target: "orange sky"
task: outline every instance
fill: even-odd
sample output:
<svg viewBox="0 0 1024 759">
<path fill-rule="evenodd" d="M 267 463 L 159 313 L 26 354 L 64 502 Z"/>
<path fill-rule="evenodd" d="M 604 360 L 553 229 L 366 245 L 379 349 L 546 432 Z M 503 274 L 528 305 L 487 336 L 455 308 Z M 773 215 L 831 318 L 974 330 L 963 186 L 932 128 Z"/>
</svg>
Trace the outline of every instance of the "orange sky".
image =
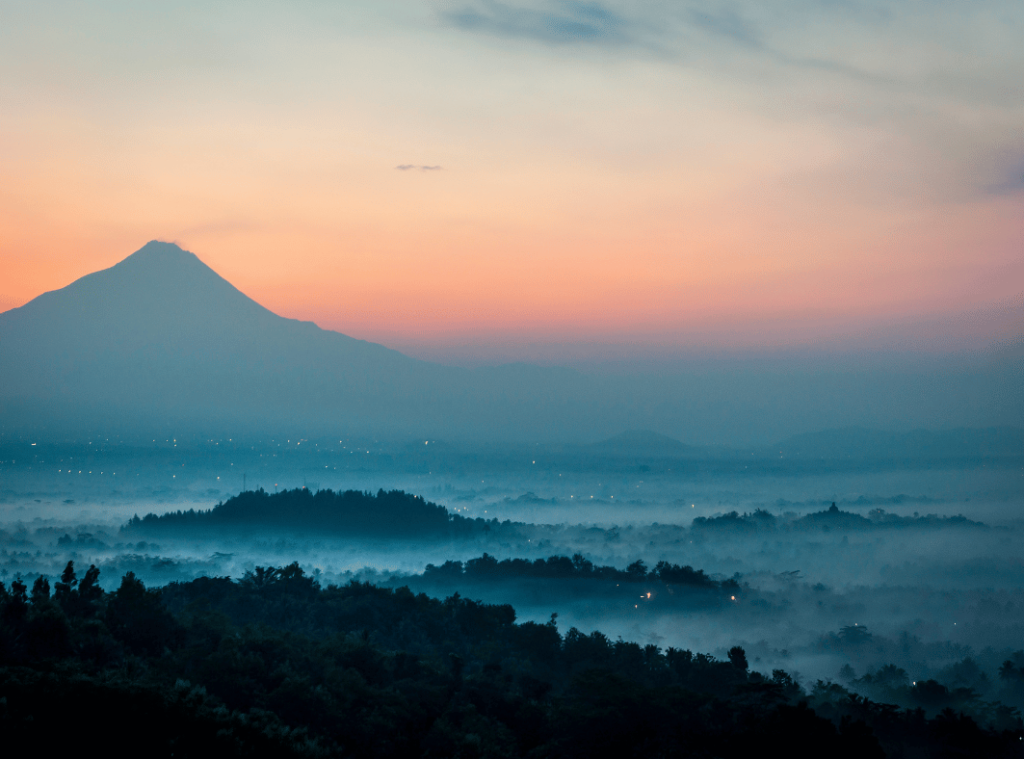
<svg viewBox="0 0 1024 759">
<path fill-rule="evenodd" d="M 248 12 L 230 3 L 215 14 L 157 4 L 152 9 L 77 17 L 74 5 L 58 27 L 29 5 L 18 5 L 0 33 L 0 168 L 0 310 L 117 262 L 153 238 L 179 242 L 250 296 L 277 312 L 434 358 L 459 345 L 489 345 L 496 358 L 520 359 L 524 343 L 646 344 L 659 351 L 812 345 L 952 349 L 1019 335 L 1024 275 L 1024 107 L 1004 95 L 1024 66 L 1009 31 L 983 16 L 930 20 L 901 16 L 883 29 L 827 16 L 807 21 L 837 40 L 829 66 L 815 64 L 821 37 L 794 38 L 790 27 L 744 6 L 747 41 L 721 18 L 717 30 L 675 19 L 658 38 L 639 6 L 612 5 L 591 38 L 559 40 L 556 13 L 572 13 L 572 6 L 535 3 L 508 19 L 485 15 L 510 6 L 480 5 L 473 24 L 436 6 L 391 2 L 345 10 Z M 960 323 L 944 341 L 935 323 Z M 887 324 L 901 335 L 899 346 L 886 345 Z M 958 29 L 959 48 L 945 44 Z"/>
</svg>

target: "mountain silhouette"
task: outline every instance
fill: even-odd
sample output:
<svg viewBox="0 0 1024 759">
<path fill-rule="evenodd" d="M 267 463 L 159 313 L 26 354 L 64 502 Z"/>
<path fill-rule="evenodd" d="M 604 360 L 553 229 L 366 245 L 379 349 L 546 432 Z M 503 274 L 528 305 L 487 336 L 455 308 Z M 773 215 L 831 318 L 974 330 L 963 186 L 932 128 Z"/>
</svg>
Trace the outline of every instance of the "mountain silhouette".
<svg viewBox="0 0 1024 759">
<path fill-rule="evenodd" d="M 92 356 L 96 350 L 144 351 L 154 346 L 191 353 L 228 353 L 242 349 L 259 349 L 270 358 L 280 339 L 330 339 L 332 347 L 345 351 L 348 357 L 389 355 L 395 361 L 413 361 L 381 346 L 320 329 L 313 324 L 279 317 L 243 294 L 193 255 L 173 244 L 153 241 L 112 268 L 90 274 L 59 290 L 45 293 L 24 306 L 2 314 L 5 336 L 13 340 L 16 335 L 36 345 L 41 341 L 78 360 Z M 7 344 L 12 351 L 18 349 L 14 343 Z"/>
<path fill-rule="evenodd" d="M 427 424 L 439 409 L 430 391 L 439 384 L 453 388 L 465 385 L 467 371 L 419 361 L 385 347 L 274 314 L 245 295 L 194 256 L 173 244 L 153 241 L 111 268 L 90 274 L 59 290 L 45 293 L 19 308 L 0 314 L 0 392 L 9 412 L 53 422 L 56 416 L 78 418 L 90 424 L 119 419 L 123 422 L 251 422 L 255 426 L 316 418 L 343 421 L 348 429 L 373 426 L 377 430 L 409 426 L 403 410 Z"/>
</svg>

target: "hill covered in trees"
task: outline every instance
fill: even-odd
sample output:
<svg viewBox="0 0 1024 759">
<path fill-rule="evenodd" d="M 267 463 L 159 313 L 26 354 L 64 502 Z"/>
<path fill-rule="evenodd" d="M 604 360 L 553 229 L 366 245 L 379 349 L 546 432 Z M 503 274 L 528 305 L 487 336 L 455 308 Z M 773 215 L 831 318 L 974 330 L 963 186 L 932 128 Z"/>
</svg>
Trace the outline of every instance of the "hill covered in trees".
<svg viewBox="0 0 1024 759">
<path fill-rule="evenodd" d="M 951 708 L 935 682 L 915 683 L 909 695 L 921 704 L 909 710 L 868 701 L 833 683 L 817 683 L 808 693 L 782 669 L 767 675 L 750 670 L 744 650 L 735 646 L 724 660 L 684 650 L 646 646 L 573 629 L 561 634 L 554 623 L 517 622 L 512 606 L 483 604 L 455 595 L 441 601 L 403 588 L 389 589 L 356 582 L 322 588 L 298 566 L 256 568 L 241 579 L 204 578 L 153 589 L 126 573 L 116 592 L 103 592 L 94 566 L 80 580 L 71 562 L 53 586 L 41 575 L 29 590 L 19 579 L 0 589 L 0 728 L 10 745 L 31 745 L 41 752 L 102 748 L 107 756 L 221 754 L 225 756 L 486 757 L 750 757 L 770 746 L 789 757 L 1020 756 L 1022 734 L 1019 714 L 1005 707 L 989 725 Z M 1004 668 L 1008 688 L 1023 682 L 1012 663 Z"/>
<path fill-rule="evenodd" d="M 467 535 L 497 524 L 496 520 L 471 519 L 451 513 L 444 507 L 399 490 L 385 491 L 381 489 L 375 494 L 351 490 L 337 493 L 328 489 L 315 492 L 300 488 L 269 494 L 261 488 L 254 491 L 245 491 L 208 510 L 173 511 L 162 515 L 149 514 L 142 518 L 135 516 L 124 526 L 125 533 L 184 532 L 198 533 L 227 528 L 234 530 L 273 528 L 300 531 L 314 531 L 363 536 L 415 538 Z"/>
</svg>

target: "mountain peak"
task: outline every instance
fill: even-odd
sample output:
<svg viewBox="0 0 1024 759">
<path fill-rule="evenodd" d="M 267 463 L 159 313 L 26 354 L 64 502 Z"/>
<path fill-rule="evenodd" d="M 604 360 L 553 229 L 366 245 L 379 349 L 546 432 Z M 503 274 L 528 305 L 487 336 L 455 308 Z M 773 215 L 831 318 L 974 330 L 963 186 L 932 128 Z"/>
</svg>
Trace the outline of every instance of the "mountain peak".
<svg viewBox="0 0 1024 759">
<path fill-rule="evenodd" d="M 155 239 L 148 242 L 141 248 L 126 258 L 125 260 L 148 257 L 165 256 L 195 256 L 190 252 L 185 250 L 175 243 L 158 240 Z"/>
<path fill-rule="evenodd" d="M 140 265 L 155 266 L 186 266 L 198 264 L 205 266 L 195 254 L 182 248 L 175 243 L 152 240 L 145 245 L 118 263 L 112 268 L 127 267 L 132 267 Z"/>
<path fill-rule="evenodd" d="M 45 293 L 5 316 L 8 323 L 15 321 L 34 324 L 32 329 L 41 330 L 33 339 L 58 350 L 57 345 L 69 340 L 75 345 L 98 352 L 111 341 L 135 347 L 181 341 L 199 343 L 226 325 L 257 321 L 265 323 L 279 318 L 239 291 L 193 254 L 172 243 L 153 240 L 112 267 L 89 274 L 58 290 Z"/>
<path fill-rule="evenodd" d="M 0 407 L 6 412 L 14 398 L 28 424 L 42 419 L 82 418 L 94 423 L 113 415 L 191 418 L 206 426 L 213 419 L 233 419 L 232 424 L 247 424 L 258 415 L 279 420 L 294 420 L 297 407 L 308 421 L 323 417 L 327 406 L 335 408 L 335 420 L 351 420 L 371 413 L 384 420 L 397 404 L 387 396 L 384 402 L 359 389 L 404 382 L 399 398 L 422 396 L 418 362 L 382 347 L 274 314 L 244 294 L 192 253 L 173 243 L 153 240 L 109 269 L 93 272 L 60 289 L 45 293 L 19 308 L 0 315 Z"/>
</svg>

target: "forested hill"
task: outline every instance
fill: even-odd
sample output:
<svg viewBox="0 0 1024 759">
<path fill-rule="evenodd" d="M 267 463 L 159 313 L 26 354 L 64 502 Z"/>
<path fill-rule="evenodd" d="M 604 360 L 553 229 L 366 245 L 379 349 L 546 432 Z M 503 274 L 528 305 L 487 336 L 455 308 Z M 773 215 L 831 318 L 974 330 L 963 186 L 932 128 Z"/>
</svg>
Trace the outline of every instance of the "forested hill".
<svg viewBox="0 0 1024 759">
<path fill-rule="evenodd" d="M 312 492 L 304 488 L 270 494 L 262 489 L 243 492 L 209 510 L 176 511 L 161 515 L 149 514 L 143 518 L 133 517 L 124 527 L 125 532 L 176 531 L 201 531 L 225 528 L 264 528 L 326 531 L 367 536 L 395 537 L 448 536 L 468 534 L 491 524 L 481 519 L 470 519 L 450 513 L 446 508 L 400 490 L 378 491 L 376 495 L 353 490 L 337 493 L 329 489 Z"/>
</svg>

